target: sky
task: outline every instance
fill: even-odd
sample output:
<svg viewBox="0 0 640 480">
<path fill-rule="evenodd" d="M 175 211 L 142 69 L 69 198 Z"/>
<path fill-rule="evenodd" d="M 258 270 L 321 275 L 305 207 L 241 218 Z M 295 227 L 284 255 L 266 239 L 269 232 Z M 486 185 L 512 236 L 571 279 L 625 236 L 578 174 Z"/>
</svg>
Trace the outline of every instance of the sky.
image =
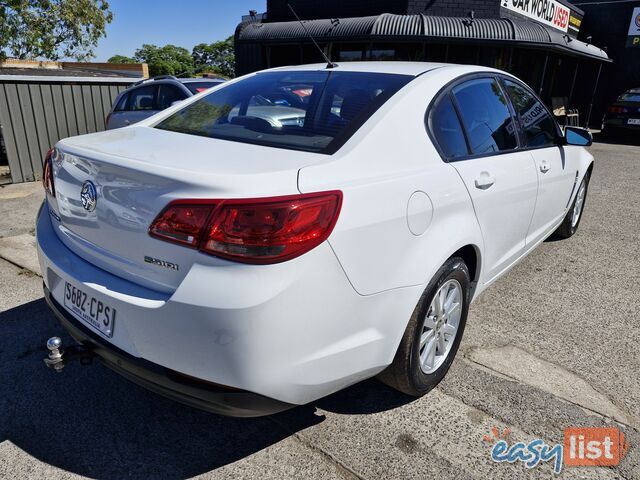
<svg viewBox="0 0 640 480">
<path fill-rule="evenodd" d="M 252 8 L 262 14 L 266 9 L 266 0 L 108 0 L 114 16 L 113 22 L 106 27 L 107 38 L 101 38 L 95 51 L 96 57 L 91 61 L 102 62 L 116 54 L 132 56 L 137 48 L 146 43 L 158 45 L 173 44 L 184 47 L 190 51 L 194 45 L 201 43 L 209 43 L 226 38 L 234 33 L 236 27 L 241 20 L 241 15 L 247 15 Z"/>
</svg>

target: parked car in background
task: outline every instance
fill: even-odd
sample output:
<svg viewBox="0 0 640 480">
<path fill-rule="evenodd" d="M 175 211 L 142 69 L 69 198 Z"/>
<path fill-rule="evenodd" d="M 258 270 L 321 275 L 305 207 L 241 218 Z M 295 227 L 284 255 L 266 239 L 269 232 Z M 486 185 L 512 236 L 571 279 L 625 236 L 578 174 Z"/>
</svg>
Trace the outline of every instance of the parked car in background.
<svg viewBox="0 0 640 480">
<path fill-rule="evenodd" d="M 137 82 L 119 94 L 114 102 L 106 120 L 107 130 L 118 128 L 134 124 L 155 114 L 167 108 L 176 102 L 181 101 L 194 95 L 225 82 L 223 78 L 192 78 L 180 79 L 166 74 Z"/>
<path fill-rule="evenodd" d="M 150 389 L 193 406 L 228 415 L 255 416 L 305 404 L 374 375 L 407 395 L 422 396 L 440 382 L 453 362 L 464 331 L 470 303 L 548 237 L 570 238 L 580 225 L 594 159 L 585 149 L 593 141 L 588 131 L 568 126 L 564 135 L 550 112 L 531 89 L 510 74 L 484 67 L 408 62 L 350 62 L 327 69 L 325 64 L 288 67 L 255 73 L 184 102 L 129 128 L 63 139 L 51 150 L 44 162 L 46 201 L 38 216 L 36 238 L 47 303 L 74 339 L 116 371 Z M 49 364 L 65 367 L 58 337 L 49 340 Z M 83 213 L 61 207 L 61 196 L 81 201 Z"/>
<path fill-rule="evenodd" d="M 640 132 L 640 88 L 629 90 L 620 96 L 608 109 L 603 121 L 602 133 L 605 137 Z"/>
</svg>

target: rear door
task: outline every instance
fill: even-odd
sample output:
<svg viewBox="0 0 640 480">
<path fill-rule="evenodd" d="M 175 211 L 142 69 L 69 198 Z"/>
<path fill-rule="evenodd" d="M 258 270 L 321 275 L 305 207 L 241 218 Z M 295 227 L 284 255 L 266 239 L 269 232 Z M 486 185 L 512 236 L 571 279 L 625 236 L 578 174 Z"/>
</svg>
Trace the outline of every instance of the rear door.
<svg viewBox="0 0 640 480">
<path fill-rule="evenodd" d="M 559 128 L 546 107 L 528 88 L 519 82 L 507 78 L 503 79 L 505 88 L 517 113 L 522 135 L 522 141 L 533 157 L 539 182 L 538 196 L 535 211 L 527 237 L 527 243 L 534 243 L 547 235 L 555 228 L 565 215 L 576 183 L 578 168 L 577 159 L 570 150 L 560 145 L 561 135 Z"/>
<path fill-rule="evenodd" d="M 451 88 L 450 99 L 457 109 L 467 140 L 468 154 L 454 159 L 451 163 L 465 183 L 471 197 L 484 239 L 485 281 L 490 281 L 513 263 L 524 252 L 526 235 L 534 212 L 538 185 L 538 180 L 533 160 L 529 152 L 521 150 L 517 128 L 506 97 L 497 79 L 492 76 L 473 78 Z"/>
<path fill-rule="evenodd" d="M 188 97 L 188 94 L 181 88 L 175 85 L 171 84 L 160 84 L 157 99 L 157 110 L 161 111 L 172 106 L 176 102 L 182 101 Z"/>
</svg>

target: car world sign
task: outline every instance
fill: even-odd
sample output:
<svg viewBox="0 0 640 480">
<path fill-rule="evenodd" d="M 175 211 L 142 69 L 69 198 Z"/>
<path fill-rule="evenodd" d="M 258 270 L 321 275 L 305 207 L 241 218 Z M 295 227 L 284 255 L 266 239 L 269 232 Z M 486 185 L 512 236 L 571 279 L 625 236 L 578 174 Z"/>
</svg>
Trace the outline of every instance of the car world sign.
<svg viewBox="0 0 640 480">
<path fill-rule="evenodd" d="M 554 0 L 501 0 L 501 6 L 504 8 L 549 26 L 566 33 L 569 27 L 570 9 L 559 2 Z"/>
</svg>

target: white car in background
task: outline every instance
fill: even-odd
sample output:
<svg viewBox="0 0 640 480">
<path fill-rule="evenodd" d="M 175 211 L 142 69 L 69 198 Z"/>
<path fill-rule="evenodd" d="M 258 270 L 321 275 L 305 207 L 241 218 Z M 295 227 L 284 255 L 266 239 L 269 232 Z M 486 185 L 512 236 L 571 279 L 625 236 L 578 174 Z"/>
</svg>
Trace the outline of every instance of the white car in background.
<svg viewBox="0 0 640 480">
<path fill-rule="evenodd" d="M 549 111 L 526 85 L 506 73 L 482 67 L 420 63 L 368 62 L 279 68 L 242 77 L 127 128 L 60 140 L 45 162 L 46 201 L 37 219 L 37 240 L 46 298 L 57 317 L 76 340 L 116 371 L 150 389 L 199 408 L 230 415 L 256 416 L 307 403 L 374 375 L 408 395 L 421 396 L 434 387 L 448 371 L 459 346 L 471 301 L 550 235 L 568 239 L 579 226 L 594 158 L 582 147 L 592 143 L 589 132 L 568 127 L 564 136 Z M 294 106 L 278 101 L 261 103 L 259 116 L 251 115 L 251 104 L 275 91 L 305 92 Z M 76 222 L 74 210 L 60 210 L 60 195 L 83 202 L 83 222 Z M 136 218 L 135 225 L 106 219 L 107 208 Z M 297 119 L 290 122 L 269 122 L 267 108 L 274 108 L 274 117 Z M 65 362 L 54 340 L 52 362 Z"/>
</svg>

